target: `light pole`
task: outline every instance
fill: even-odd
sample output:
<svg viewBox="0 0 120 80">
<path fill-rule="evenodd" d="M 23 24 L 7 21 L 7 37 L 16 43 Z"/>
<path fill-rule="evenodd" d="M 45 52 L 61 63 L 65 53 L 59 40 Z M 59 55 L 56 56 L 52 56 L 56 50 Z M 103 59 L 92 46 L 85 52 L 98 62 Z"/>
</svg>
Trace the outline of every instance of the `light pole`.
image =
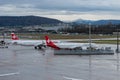
<svg viewBox="0 0 120 80">
<path fill-rule="evenodd" d="M 91 71 L 91 62 L 92 64 L 91 55 L 91 23 L 89 23 L 88 27 L 89 25 L 89 54 L 90 52 L 89 59 L 89 68 Z"/>
<path fill-rule="evenodd" d="M 119 29 L 117 29 L 117 46 L 116 53 L 118 54 L 120 52 L 119 49 Z"/>
<path fill-rule="evenodd" d="M 91 23 L 89 23 L 89 42 L 90 52 L 91 50 Z"/>
<path fill-rule="evenodd" d="M 117 71 L 119 71 L 119 54 L 117 53 L 120 53 L 119 48 L 119 29 L 117 29 L 117 47 L 116 51 L 117 55 Z"/>
</svg>

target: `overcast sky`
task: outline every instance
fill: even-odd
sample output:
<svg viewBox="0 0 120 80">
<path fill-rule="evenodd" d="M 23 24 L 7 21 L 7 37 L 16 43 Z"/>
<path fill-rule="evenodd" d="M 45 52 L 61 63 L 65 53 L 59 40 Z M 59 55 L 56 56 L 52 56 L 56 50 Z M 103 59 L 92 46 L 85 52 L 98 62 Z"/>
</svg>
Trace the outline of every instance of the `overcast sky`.
<svg viewBox="0 0 120 80">
<path fill-rule="evenodd" d="M 0 16 L 18 16 L 29 15 L 33 15 L 47 17 L 54 18 L 65 21 L 71 21 L 77 19 L 84 19 L 91 20 L 108 19 L 120 19 L 120 0 L 0 0 Z"/>
</svg>

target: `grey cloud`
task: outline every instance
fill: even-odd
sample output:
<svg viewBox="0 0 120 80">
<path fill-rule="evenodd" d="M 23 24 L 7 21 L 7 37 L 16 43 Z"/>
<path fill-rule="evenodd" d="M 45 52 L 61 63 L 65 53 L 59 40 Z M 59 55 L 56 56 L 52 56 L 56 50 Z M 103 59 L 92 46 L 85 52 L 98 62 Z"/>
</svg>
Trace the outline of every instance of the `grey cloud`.
<svg viewBox="0 0 120 80">
<path fill-rule="evenodd" d="M 37 3 L 36 8 L 40 9 L 38 8 L 53 10 L 60 10 L 75 11 L 86 11 L 84 12 L 89 11 L 87 12 L 92 11 L 119 11 L 120 7 L 117 0 L 116 2 L 112 0 L 107 1 L 109 0 L 104 1 L 98 0 L 99 1 L 93 0 L 87 0 L 83 1 L 83 0 L 82 1 L 78 0 L 73 0 L 75 1 L 69 0 L 67 0 L 63 2 L 62 1 L 50 0 L 45 1 L 47 0 L 43 1 L 43 4 L 38 4 Z"/>
<path fill-rule="evenodd" d="M 99 0 L 0 0 L 0 15 L 13 15 L 11 14 L 16 15 L 72 15 L 77 14 L 75 15 L 84 14 L 112 14 L 116 15 L 116 14 L 118 15 L 120 11 L 119 8 L 120 10 L 120 4 L 119 6 L 120 0 L 103 0 L 105 1 Z"/>
<path fill-rule="evenodd" d="M 112 10 L 116 11 L 118 10 L 119 12 L 120 7 L 118 3 L 120 2 L 119 0 L 103 0 L 105 1 L 97 0 L 0 0 L 0 4 L 2 5 L 3 4 L 11 4 L 16 5 L 20 7 L 26 7 L 28 8 L 33 7 L 37 9 L 41 9 L 52 10 L 59 10 L 74 11 L 86 11 L 84 12 L 89 11 L 87 12 L 92 11 L 112 11 Z"/>
</svg>

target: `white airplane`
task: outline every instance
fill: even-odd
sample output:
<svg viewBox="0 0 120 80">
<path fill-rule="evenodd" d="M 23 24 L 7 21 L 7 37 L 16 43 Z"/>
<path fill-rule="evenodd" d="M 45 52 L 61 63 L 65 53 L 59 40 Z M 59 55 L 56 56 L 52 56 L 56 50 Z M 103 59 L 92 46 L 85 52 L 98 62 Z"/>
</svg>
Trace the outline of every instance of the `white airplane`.
<svg viewBox="0 0 120 80">
<path fill-rule="evenodd" d="M 14 44 L 22 45 L 27 46 L 35 46 L 35 45 L 44 43 L 43 40 L 20 40 L 16 34 L 12 33 L 11 34 L 11 39 L 12 39 L 11 43 Z"/>
<path fill-rule="evenodd" d="M 46 45 L 45 40 L 20 40 L 16 34 L 15 33 L 11 33 L 11 37 L 12 41 L 10 43 L 18 45 L 27 46 L 34 46 L 35 49 L 40 49 L 44 47 L 46 47 Z M 54 40 L 55 43 L 60 42 L 59 40 Z"/>
<path fill-rule="evenodd" d="M 63 42 L 55 43 L 50 40 L 48 36 L 45 36 L 46 41 L 46 45 L 50 47 L 58 50 L 63 49 L 76 49 L 77 48 L 86 49 L 90 47 L 90 44 L 88 43 L 77 43 L 67 42 Z M 91 47 L 93 48 L 97 48 L 98 47 L 95 43 L 91 43 Z"/>
</svg>

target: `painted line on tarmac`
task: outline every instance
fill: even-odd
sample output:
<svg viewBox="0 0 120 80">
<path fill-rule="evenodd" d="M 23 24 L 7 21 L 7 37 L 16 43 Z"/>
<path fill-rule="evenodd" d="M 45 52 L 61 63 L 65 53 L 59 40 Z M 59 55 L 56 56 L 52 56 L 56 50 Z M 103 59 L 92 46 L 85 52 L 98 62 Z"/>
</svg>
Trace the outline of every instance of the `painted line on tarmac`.
<svg viewBox="0 0 120 80">
<path fill-rule="evenodd" d="M 20 74 L 20 72 L 14 72 L 16 73 L 12 73 L 0 74 L 0 77 L 9 76 Z"/>
<path fill-rule="evenodd" d="M 64 76 L 65 79 L 72 80 L 82 80 L 84 79 L 79 79 L 67 77 Z"/>
</svg>

